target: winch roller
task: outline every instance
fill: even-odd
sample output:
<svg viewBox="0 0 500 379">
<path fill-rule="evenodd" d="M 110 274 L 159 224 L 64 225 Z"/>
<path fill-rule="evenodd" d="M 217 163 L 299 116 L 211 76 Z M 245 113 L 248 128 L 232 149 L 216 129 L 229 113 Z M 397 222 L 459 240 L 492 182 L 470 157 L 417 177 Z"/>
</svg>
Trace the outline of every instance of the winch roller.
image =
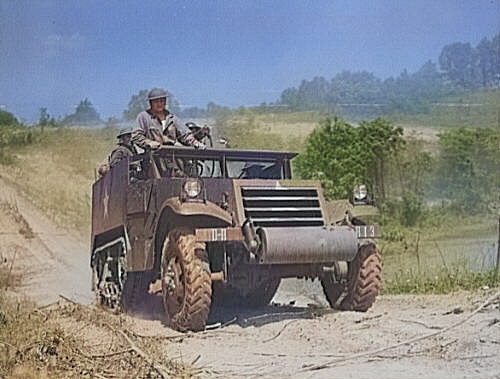
<svg viewBox="0 0 500 379">
<path fill-rule="evenodd" d="M 258 254 L 259 262 L 265 264 L 286 264 L 309 263 L 317 263 L 339 261 L 350 261 L 354 259 L 358 249 L 358 241 L 356 232 L 354 228 L 342 227 L 294 227 L 293 229 L 284 227 L 277 227 L 269 228 L 261 227 L 257 231 L 261 241 L 261 245 Z"/>
</svg>

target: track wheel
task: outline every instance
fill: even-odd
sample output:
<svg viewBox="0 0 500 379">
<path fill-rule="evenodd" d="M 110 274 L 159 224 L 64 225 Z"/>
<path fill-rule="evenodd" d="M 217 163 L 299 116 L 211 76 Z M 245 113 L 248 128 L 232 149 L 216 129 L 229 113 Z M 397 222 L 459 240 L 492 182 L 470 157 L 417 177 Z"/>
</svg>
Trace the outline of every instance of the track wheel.
<svg viewBox="0 0 500 379">
<path fill-rule="evenodd" d="M 176 229 L 169 234 L 164 243 L 162 255 L 162 288 L 164 307 L 169 319 L 170 326 L 174 329 L 181 331 L 197 331 L 204 330 L 211 304 L 211 277 L 205 248 L 205 244 L 197 242 L 194 235 L 188 231 Z"/>
<path fill-rule="evenodd" d="M 372 241 L 365 241 L 359 247 L 358 252 L 353 261 L 349 263 L 348 279 L 346 288 L 347 292 L 340 305 L 340 309 L 366 312 L 373 304 L 381 288 L 381 281 L 382 259 L 376 249 L 376 244 Z"/>
</svg>

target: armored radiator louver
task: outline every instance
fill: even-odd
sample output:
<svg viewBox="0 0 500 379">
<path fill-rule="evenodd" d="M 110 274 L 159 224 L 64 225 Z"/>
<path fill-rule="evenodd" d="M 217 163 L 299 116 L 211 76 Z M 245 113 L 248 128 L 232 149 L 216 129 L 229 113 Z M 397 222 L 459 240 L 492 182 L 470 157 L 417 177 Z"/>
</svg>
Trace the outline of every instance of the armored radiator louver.
<svg viewBox="0 0 500 379">
<path fill-rule="evenodd" d="M 243 187 L 242 190 L 243 203 L 246 217 L 251 219 L 255 226 L 268 227 L 287 227 L 310 226 L 323 226 L 324 222 L 317 192 L 315 188 L 275 188 Z"/>
</svg>

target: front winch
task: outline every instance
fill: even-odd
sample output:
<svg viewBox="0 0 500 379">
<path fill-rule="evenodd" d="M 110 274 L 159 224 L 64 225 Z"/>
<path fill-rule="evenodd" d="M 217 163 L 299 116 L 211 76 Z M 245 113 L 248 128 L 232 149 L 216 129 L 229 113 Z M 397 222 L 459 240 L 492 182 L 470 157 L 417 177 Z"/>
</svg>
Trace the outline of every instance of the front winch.
<svg viewBox="0 0 500 379">
<path fill-rule="evenodd" d="M 297 264 L 316 263 L 340 261 L 352 261 L 357 253 L 358 245 L 356 230 L 353 228 L 343 226 L 341 227 L 323 227 L 279 228 L 275 227 L 271 228 L 259 228 L 257 232 L 260 238 L 261 242 L 260 248 L 258 254 L 259 262 L 265 264 Z"/>
</svg>

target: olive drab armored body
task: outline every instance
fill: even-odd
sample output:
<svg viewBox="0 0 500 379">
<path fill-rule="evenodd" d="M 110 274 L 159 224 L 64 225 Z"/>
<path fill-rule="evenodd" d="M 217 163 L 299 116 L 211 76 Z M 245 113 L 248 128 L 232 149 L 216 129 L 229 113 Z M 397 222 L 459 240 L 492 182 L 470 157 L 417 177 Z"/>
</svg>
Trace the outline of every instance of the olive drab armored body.
<svg viewBox="0 0 500 379">
<path fill-rule="evenodd" d="M 290 162 L 296 154 L 284 152 L 238 150 L 209 148 L 203 151 L 185 147 L 164 146 L 159 149 L 128 157 L 120 162 L 92 185 L 92 203 L 91 267 L 93 272 L 93 288 L 101 304 L 124 311 L 132 310 L 145 296 L 160 296 L 171 327 L 183 331 L 199 331 L 205 328 L 211 305 L 215 303 L 254 306 L 265 305 L 273 298 L 282 277 L 319 278 L 330 306 L 340 309 L 366 311 L 374 302 L 381 284 L 381 259 L 375 244 L 376 228 L 351 217 L 349 201 L 334 205 L 324 200 L 319 182 L 292 180 Z M 338 216 L 330 210 L 340 205 Z"/>
</svg>

